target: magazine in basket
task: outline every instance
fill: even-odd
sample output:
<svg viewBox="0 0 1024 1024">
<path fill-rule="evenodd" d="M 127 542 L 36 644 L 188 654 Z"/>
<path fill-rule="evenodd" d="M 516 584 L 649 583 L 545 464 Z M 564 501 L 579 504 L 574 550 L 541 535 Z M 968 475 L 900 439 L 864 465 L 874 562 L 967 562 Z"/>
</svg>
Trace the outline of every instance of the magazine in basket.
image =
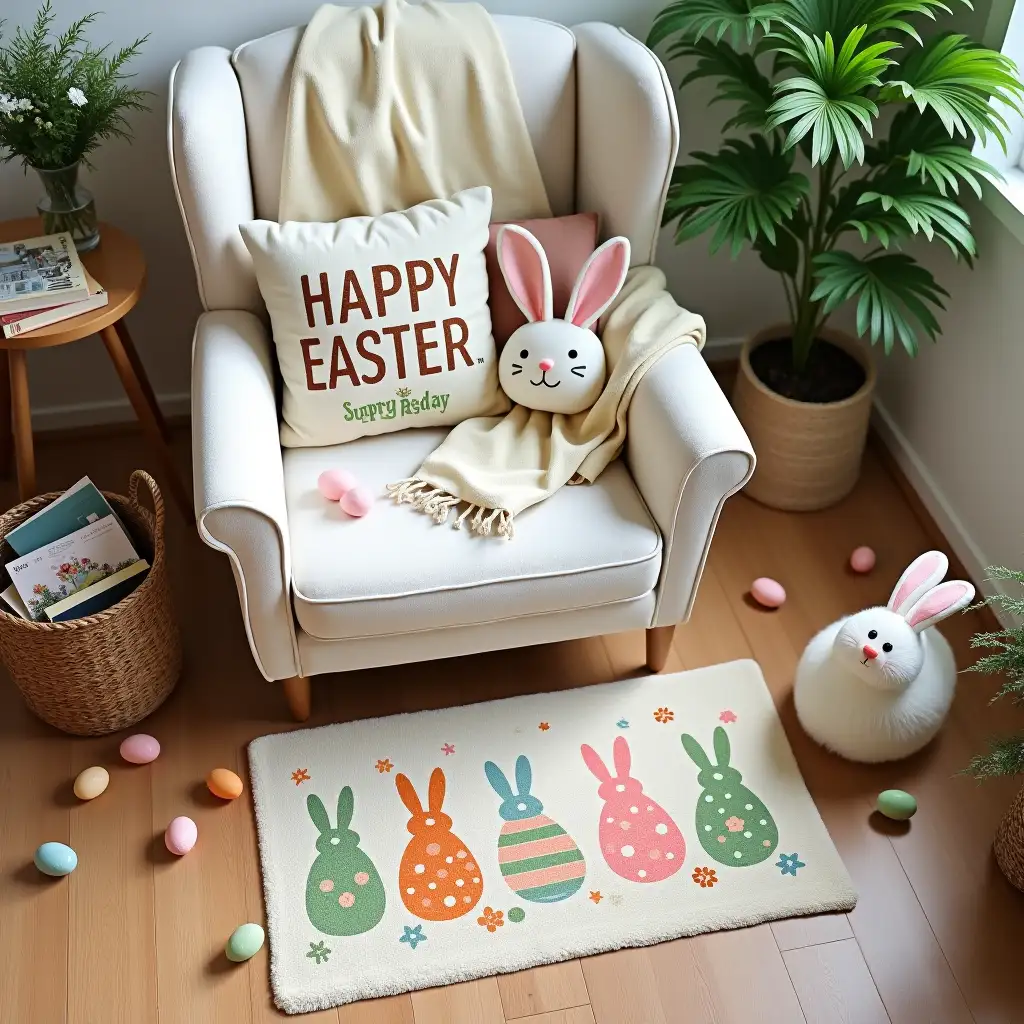
<svg viewBox="0 0 1024 1024">
<path fill-rule="evenodd" d="M 40 309 L 88 299 L 90 294 L 84 267 L 69 235 L 62 233 L 0 244 L 0 314 L 5 314 Z"/>
</svg>

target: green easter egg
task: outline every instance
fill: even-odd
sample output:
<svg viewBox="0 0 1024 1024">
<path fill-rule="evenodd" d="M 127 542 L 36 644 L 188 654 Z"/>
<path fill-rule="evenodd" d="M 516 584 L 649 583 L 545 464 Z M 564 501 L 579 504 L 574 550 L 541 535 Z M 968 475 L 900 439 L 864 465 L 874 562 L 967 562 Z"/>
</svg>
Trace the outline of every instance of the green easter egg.
<svg viewBox="0 0 1024 1024">
<path fill-rule="evenodd" d="M 877 808 L 880 813 L 893 820 L 902 821 L 909 819 L 915 814 L 918 808 L 916 799 L 910 794 L 901 790 L 894 789 L 881 792 L 877 799 Z"/>
<path fill-rule="evenodd" d="M 225 952 L 227 959 L 233 962 L 243 962 L 254 956 L 263 946 L 265 935 L 264 930 L 259 924 L 247 923 L 240 926 L 233 932 L 226 945 Z"/>
<path fill-rule="evenodd" d="M 513 907 L 508 912 L 507 916 L 509 921 L 516 923 L 521 923 L 525 918 L 525 911 L 519 907 Z"/>
</svg>

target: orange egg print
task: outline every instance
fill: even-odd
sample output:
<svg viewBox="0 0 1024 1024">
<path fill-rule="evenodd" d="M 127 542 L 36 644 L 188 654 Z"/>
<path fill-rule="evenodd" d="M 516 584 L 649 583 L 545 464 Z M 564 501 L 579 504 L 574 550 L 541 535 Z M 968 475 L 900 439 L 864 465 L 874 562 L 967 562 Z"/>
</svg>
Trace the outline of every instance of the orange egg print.
<svg viewBox="0 0 1024 1024">
<path fill-rule="evenodd" d="M 481 869 L 476 859 L 466 846 L 452 831 L 452 819 L 441 811 L 447 785 L 444 773 L 438 766 L 431 774 L 428 791 L 428 807 L 425 811 L 409 778 L 400 772 L 395 778 L 397 791 L 411 815 L 407 827 L 412 836 L 404 852 L 399 869 L 399 888 L 404 905 L 410 913 L 426 921 L 448 921 L 457 919 L 472 911 L 481 898 L 483 886 Z"/>
</svg>

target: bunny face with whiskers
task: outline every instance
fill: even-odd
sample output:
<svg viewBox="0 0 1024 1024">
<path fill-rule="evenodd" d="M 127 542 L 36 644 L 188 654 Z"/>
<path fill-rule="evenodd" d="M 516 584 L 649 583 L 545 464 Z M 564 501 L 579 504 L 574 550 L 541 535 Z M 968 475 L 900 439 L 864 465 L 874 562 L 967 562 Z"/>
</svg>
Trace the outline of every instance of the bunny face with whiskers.
<svg viewBox="0 0 1024 1024">
<path fill-rule="evenodd" d="M 503 349 L 499 363 L 499 382 L 511 401 L 530 409 L 570 415 L 585 411 L 598 400 L 606 381 L 606 359 L 601 341 L 592 329 L 622 288 L 629 266 L 630 254 L 629 241 L 622 237 L 611 239 L 593 253 L 581 271 L 563 319 L 554 319 L 552 286 L 547 256 L 536 237 L 517 225 L 505 225 L 498 234 L 498 260 L 509 291 L 528 321 L 512 335 Z"/>
</svg>

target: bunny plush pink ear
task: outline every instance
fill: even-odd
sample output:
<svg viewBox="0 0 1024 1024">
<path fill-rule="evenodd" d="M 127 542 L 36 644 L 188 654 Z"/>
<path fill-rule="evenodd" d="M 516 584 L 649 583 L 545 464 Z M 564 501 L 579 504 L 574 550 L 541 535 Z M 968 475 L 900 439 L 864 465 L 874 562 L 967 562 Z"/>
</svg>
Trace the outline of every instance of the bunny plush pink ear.
<svg viewBox="0 0 1024 1024">
<path fill-rule="evenodd" d="M 497 239 L 497 252 L 500 269 L 512 297 L 528 322 L 551 320 L 553 316 L 553 293 L 549 266 L 546 254 L 538 239 L 530 232 L 520 226 L 511 224 L 501 227 Z"/>
<path fill-rule="evenodd" d="M 975 589 L 969 582 L 954 580 L 942 584 L 924 594 L 910 609 L 905 616 L 908 623 L 917 633 L 966 607 L 974 599 Z"/>
<path fill-rule="evenodd" d="M 620 236 L 608 240 L 591 255 L 582 269 L 573 290 L 564 319 L 579 327 L 589 328 L 600 319 L 621 289 L 629 269 L 631 253 L 629 239 Z"/>
<path fill-rule="evenodd" d="M 929 591 L 940 583 L 948 570 L 948 558 L 940 551 L 929 551 L 917 557 L 901 576 L 886 606 L 891 610 L 906 617 L 909 610 Z"/>
</svg>

